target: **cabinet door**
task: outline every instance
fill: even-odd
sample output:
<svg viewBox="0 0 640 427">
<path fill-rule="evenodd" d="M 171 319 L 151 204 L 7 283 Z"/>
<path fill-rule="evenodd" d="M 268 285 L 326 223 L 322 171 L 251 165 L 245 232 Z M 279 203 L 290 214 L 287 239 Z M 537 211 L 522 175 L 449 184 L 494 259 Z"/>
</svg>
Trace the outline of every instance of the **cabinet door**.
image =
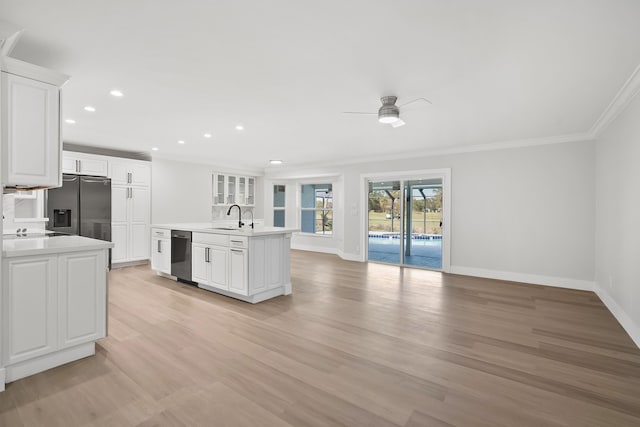
<svg viewBox="0 0 640 427">
<path fill-rule="evenodd" d="M 127 161 L 117 160 L 110 160 L 109 163 L 109 176 L 112 181 L 112 185 L 125 185 L 129 184 L 129 170 Z"/>
<path fill-rule="evenodd" d="M 229 249 L 230 257 L 230 273 L 229 290 L 236 293 L 244 295 L 248 295 L 248 258 L 246 249 Z"/>
<path fill-rule="evenodd" d="M 251 266 L 250 277 L 250 287 L 251 285 L 250 293 L 252 294 L 266 290 L 267 284 L 267 275 L 267 237 L 252 237 L 250 240 Z"/>
<path fill-rule="evenodd" d="M 70 347 L 83 343 L 91 342 L 105 337 L 106 329 L 106 263 L 104 251 L 93 251 L 89 252 L 59 255 L 58 264 L 58 281 L 59 315 L 58 324 L 60 348 Z"/>
<path fill-rule="evenodd" d="M 129 247 L 128 243 L 129 239 L 129 227 L 127 223 L 122 223 L 116 224 L 112 223 L 112 243 L 115 245 L 112 249 L 112 263 L 127 261 L 129 257 Z"/>
<path fill-rule="evenodd" d="M 241 177 L 237 177 L 237 203 L 243 205 L 247 204 L 246 191 L 246 186 L 247 178 L 242 176 Z"/>
<path fill-rule="evenodd" d="M 150 192 L 149 188 L 142 188 L 130 187 L 129 194 L 129 201 L 131 208 L 131 223 L 143 223 L 148 224 L 150 217 Z"/>
<path fill-rule="evenodd" d="M 106 159 L 94 158 L 86 157 L 88 158 L 79 158 L 79 174 L 98 176 L 107 176 L 108 168 L 108 163 Z"/>
<path fill-rule="evenodd" d="M 162 252 L 162 239 L 158 238 L 152 238 L 151 247 L 151 269 L 158 271 L 162 271 L 164 266 L 162 261 L 164 260 Z"/>
<path fill-rule="evenodd" d="M 147 223 L 132 223 L 130 226 L 129 258 L 132 260 L 149 259 L 149 247 L 148 243 L 149 239 L 149 228 Z"/>
<path fill-rule="evenodd" d="M 78 171 L 79 165 L 76 157 L 70 156 L 65 153 L 63 153 L 62 162 L 62 172 L 64 173 L 68 173 L 73 174 L 78 173 Z"/>
<path fill-rule="evenodd" d="M 1 109 L 4 116 L 2 125 L 3 163 L 3 185 L 40 186 L 56 187 L 61 185 L 60 162 L 61 156 L 59 104 L 59 89 L 53 85 L 15 75 L 1 72 L 2 81 L 3 103 Z"/>
<path fill-rule="evenodd" d="M 57 308 L 58 299 L 56 287 L 57 273 L 57 256 L 45 256 L 43 257 L 33 257 L 6 259 L 3 264 L 2 297 L 3 297 L 2 332 L 4 339 L 3 359 L 5 365 L 11 364 L 45 354 L 54 351 L 57 346 L 57 339 L 56 334 L 58 313 Z"/>
<path fill-rule="evenodd" d="M 161 260 L 160 264 L 162 268 L 160 271 L 167 274 L 171 273 L 171 239 L 162 239 L 160 244 L 161 252 Z"/>
<path fill-rule="evenodd" d="M 209 284 L 210 266 L 208 254 L 208 248 L 206 245 L 193 243 L 192 246 L 192 281 L 202 284 Z"/>
<path fill-rule="evenodd" d="M 111 216 L 112 223 L 124 223 L 128 222 L 128 204 L 129 188 L 121 186 L 112 186 L 111 193 L 112 191 L 112 202 L 111 207 L 112 211 Z"/>
<path fill-rule="evenodd" d="M 151 180 L 151 169 L 149 165 L 145 164 L 136 163 L 132 163 L 129 168 L 129 172 L 130 174 L 129 179 L 131 185 L 140 186 L 150 186 Z"/>
<path fill-rule="evenodd" d="M 227 191 L 226 195 L 227 199 L 227 204 L 233 204 L 237 203 L 236 201 L 237 181 L 237 177 L 233 176 L 227 176 Z"/>
<path fill-rule="evenodd" d="M 255 205 L 255 178 L 253 177 L 248 177 L 247 179 L 246 202 L 247 205 L 251 206 Z"/>
<path fill-rule="evenodd" d="M 229 289 L 227 277 L 227 260 L 228 248 L 224 247 L 209 247 L 209 262 L 211 266 L 210 280 L 209 284 L 217 288 L 224 289 Z"/>
<path fill-rule="evenodd" d="M 225 175 L 219 174 L 214 174 L 213 181 L 213 193 L 214 197 L 213 204 L 216 205 L 223 205 L 226 203 L 225 192 L 226 185 L 225 184 Z"/>
</svg>

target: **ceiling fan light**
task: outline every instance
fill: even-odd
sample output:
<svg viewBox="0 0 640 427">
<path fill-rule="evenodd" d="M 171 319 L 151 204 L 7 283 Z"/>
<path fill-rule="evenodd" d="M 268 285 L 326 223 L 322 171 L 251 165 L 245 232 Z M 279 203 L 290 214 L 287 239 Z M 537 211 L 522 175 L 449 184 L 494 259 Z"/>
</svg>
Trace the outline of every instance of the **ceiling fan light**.
<svg viewBox="0 0 640 427">
<path fill-rule="evenodd" d="M 391 112 L 387 113 L 383 113 L 379 114 L 379 122 L 385 124 L 390 124 L 394 123 L 399 120 L 399 114 L 396 112 Z"/>
</svg>

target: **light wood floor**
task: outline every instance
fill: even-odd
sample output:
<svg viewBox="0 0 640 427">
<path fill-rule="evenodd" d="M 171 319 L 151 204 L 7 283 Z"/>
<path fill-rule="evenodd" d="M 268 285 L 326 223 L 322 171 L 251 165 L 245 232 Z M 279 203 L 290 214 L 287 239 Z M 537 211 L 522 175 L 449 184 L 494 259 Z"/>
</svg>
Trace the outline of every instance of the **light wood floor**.
<svg viewBox="0 0 640 427">
<path fill-rule="evenodd" d="M 640 352 L 593 293 L 465 277 L 384 265 L 344 262 L 334 256 L 293 251 L 292 258 L 293 295 L 251 305 L 155 276 L 146 265 L 110 272 L 110 336 L 99 343 L 98 355 L 9 384 L 0 397 L 0 426 L 131 426 L 468 426 L 640 426 Z"/>
</svg>

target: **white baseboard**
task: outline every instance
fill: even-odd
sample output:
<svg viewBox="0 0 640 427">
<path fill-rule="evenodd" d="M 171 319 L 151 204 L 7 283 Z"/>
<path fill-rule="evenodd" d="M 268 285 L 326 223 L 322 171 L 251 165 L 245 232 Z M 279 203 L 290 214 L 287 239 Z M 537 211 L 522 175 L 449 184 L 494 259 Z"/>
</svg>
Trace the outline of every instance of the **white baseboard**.
<svg viewBox="0 0 640 427">
<path fill-rule="evenodd" d="M 95 353 L 95 342 L 90 342 L 66 349 L 47 354 L 39 357 L 21 362 L 5 367 L 6 371 L 6 381 L 11 382 L 52 368 L 77 360 L 94 355 Z"/>
<path fill-rule="evenodd" d="M 325 253 L 329 254 L 338 255 L 338 250 L 334 248 L 329 248 L 310 245 L 308 245 L 294 244 L 292 241 L 291 248 L 291 249 L 298 250 L 309 251 L 314 252 Z"/>
<path fill-rule="evenodd" d="M 338 249 L 337 254 L 340 258 L 344 260 L 351 261 L 363 262 L 363 260 L 361 256 L 356 254 L 348 253 L 346 253 Z"/>
<path fill-rule="evenodd" d="M 0 392 L 4 391 L 5 389 L 5 368 L 0 368 Z"/>
<path fill-rule="evenodd" d="M 579 290 L 593 291 L 595 287 L 595 283 L 591 281 L 551 276 L 535 275 L 523 273 L 511 272 L 502 271 L 451 265 L 450 272 L 454 274 L 479 277 L 518 282 L 540 285 L 565 288 Z"/>
<path fill-rule="evenodd" d="M 628 334 L 636 345 L 640 348 L 640 325 L 636 324 L 605 289 L 597 284 L 595 286 L 595 292 L 608 309 Z"/>
</svg>

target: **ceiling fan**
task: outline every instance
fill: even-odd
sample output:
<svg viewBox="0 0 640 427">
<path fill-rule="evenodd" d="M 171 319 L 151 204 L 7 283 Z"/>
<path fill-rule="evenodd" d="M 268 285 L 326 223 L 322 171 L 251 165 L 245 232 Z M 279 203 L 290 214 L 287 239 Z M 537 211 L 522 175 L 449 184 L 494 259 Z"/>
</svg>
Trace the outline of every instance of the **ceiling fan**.
<svg viewBox="0 0 640 427">
<path fill-rule="evenodd" d="M 343 112 L 343 114 L 372 115 L 377 115 L 379 123 L 388 124 L 395 128 L 402 126 L 406 124 L 400 117 L 400 108 L 403 108 L 411 104 L 419 103 L 424 103 L 433 104 L 427 98 L 418 98 L 407 102 L 398 106 L 396 105 L 397 97 L 395 96 L 384 96 L 380 98 L 382 104 L 377 113 L 373 112 Z"/>
</svg>

